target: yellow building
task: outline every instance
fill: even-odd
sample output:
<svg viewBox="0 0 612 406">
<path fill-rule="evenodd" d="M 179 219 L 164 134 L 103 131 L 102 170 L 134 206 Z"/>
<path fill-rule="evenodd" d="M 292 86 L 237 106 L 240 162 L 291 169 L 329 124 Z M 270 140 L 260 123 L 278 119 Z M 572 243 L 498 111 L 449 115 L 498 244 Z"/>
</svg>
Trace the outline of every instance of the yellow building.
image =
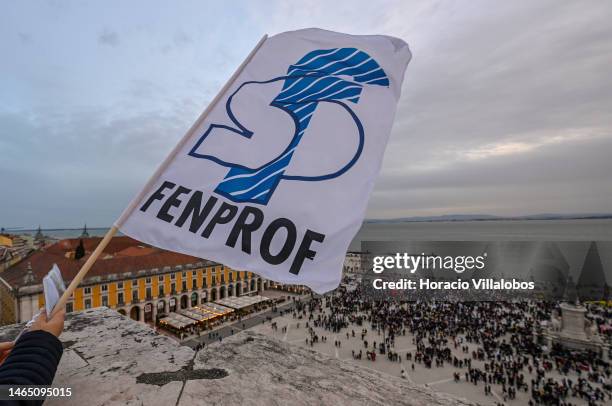
<svg viewBox="0 0 612 406">
<path fill-rule="evenodd" d="M 150 322 L 174 310 L 187 308 L 209 301 L 213 301 L 230 296 L 237 296 L 258 292 L 268 287 L 267 281 L 250 272 L 234 270 L 217 263 L 148 246 L 128 237 L 114 237 L 87 276 L 66 305 L 67 312 L 102 306 L 107 306 L 136 320 Z M 74 260 L 74 251 L 79 243 L 79 239 L 62 240 L 43 250 L 36 252 L 0 275 L 0 303 L 3 309 L 0 315 L 0 324 L 28 321 L 44 304 L 44 296 L 42 292 L 42 278 L 51 268 L 54 263 L 58 265 L 67 284 L 76 274 L 88 256 L 98 244 L 100 238 L 82 239 L 85 249 L 86 257 Z"/>
<path fill-rule="evenodd" d="M 20 261 L 34 249 L 34 242 L 31 238 L 28 240 L 27 236 L 7 234 L 0 234 L 0 272 L 2 272 Z"/>
<path fill-rule="evenodd" d="M 11 236 L 4 234 L 0 234 L 0 246 L 11 247 L 13 246 L 13 239 Z"/>
</svg>

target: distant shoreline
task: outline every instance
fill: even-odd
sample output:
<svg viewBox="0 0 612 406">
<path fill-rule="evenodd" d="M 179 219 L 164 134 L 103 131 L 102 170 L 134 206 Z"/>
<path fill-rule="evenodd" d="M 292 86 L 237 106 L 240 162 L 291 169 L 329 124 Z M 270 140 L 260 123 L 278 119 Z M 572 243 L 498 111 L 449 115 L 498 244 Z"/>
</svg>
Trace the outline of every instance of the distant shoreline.
<svg viewBox="0 0 612 406">
<path fill-rule="evenodd" d="M 433 222 L 465 222 L 488 221 L 537 221 L 582 220 L 593 220 L 612 219 L 612 214 L 590 215 L 571 215 L 566 216 L 558 215 L 544 215 L 520 216 L 514 217 L 480 216 L 471 216 L 467 215 L 430 217 L 418 217 L 387 219 L 365 219 L 364 223 L 374 224 L 379 223 L 410 223 Z"/>
<path fill-rule="evenodd" d="M 456 215 L 424 217 L 413 217 L 389 219 L 365 219 L 362 224 L 391 224 L 414 223 L 438 223 L 477 222 L 500 221 L 552 221 L 575 220 L 603 220 L 612 219 L 612 214 L 574 215 L 553 215 L 542 214 L 538 215 L 509 217 L 500 217 L 489 215 Z M 42 232 L 63 231 L 82 231 L 84 227 L 57 227 L 53 228 L 41 228 Z M 22 228 L 15 227 L 11 228 L 5 228 L 5 232 L 14 233 L 34 233 L 38 231 L 38 228 Z M 111 227 L 91 227 L 87 227 L 88 232 L 93 231 L 107 230 Z"/>
<path fill-rule="evenodd" d="M 62 228 L 41 228 L 41 231 L 82 231 L 84 227 L 64 227 Z M 4 230 L 7 232 L 37 232 L 38 228 L 34 229 L 18 228 L 8 228 Z M 107 230 L 111 227 L 87 227 L 87 231 L 98 230 Z"/>
<path fill-rule="evenodd" d="M 366 220 L 362 225 L 349 246 L 349 251 L 361 251 L 361 241 L 612 241 L 612 216 L 592 216 L 553 218 L 500 218 L 492 217 L 476 219 L 469 218 L 394 219 L 378 221 Z M 54 240 L 73 239 L 81 238 L 83 227 L 41 229 L 44 235 Z M 90 238 L 102 238 L 106 233 L 109 227 L 87 227 Z M 38 229 L 5 230 L 10 233 L 34 235 Z"/>
</svg>

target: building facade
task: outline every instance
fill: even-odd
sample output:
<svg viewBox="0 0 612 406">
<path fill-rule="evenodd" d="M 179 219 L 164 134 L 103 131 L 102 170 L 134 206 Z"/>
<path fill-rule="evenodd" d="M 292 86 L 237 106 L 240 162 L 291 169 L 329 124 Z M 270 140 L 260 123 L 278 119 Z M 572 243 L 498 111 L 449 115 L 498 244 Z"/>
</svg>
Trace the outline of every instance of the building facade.
<svg viewBox="0 0 612 406">
<path fill-rule="evenodd" d="M 95 278 L 84 283 L 76 290 L 72 299 L 67 304 L 67 312 L 102 306 L 109 307 L 138 321 L 152 322 L 171 312 L 231 296 L 239 296 L 259 292 L 267 287 L 268 282 L 250 272 L 234 270 L 219 264 L 197 262 L 192 264 L 169 266 L 160 270 L 156 268 L 138 271 L 135 275 L 113 275 L 109 278 Z M 39 303 L 45 300 L 39 294 Z"/>
<path fill-rule="evenodd" d="M 35 241 L 32 237 L 26 236 L 9 234 L 5 233 L 0 233 L 0 272 L 2 272 L 25 258 L 31 251 L 35 249 Z"/>
<path fill-rule="evenodd" d="M 172 311 L 188 308 L 209 301 L 213 301 L 230 296 L 238 296 L 259 292 L 268 287 L 268 281 L 250 272 L 231 269 L 221 264 L 148 246 L 127 237 L 115 237 L 66 305 L 67 313 L 100 306 L 106 306 L 138 321 L 153 322 Z M 0 275 L 0 300 L 3 309 L 0 315 L 0 324 L 28 321 L 44 304 L 44 295 L 42 289 L 42 278 L 51 268 L 54 263 L 58 265 L 67 284 L 76 274 L 100 238 L 62 240 L 44 250 L 38 251 Z M 82 240 L 88 255 L 78 260 L 74 260 L 74 250 Z"/>
<path fill-rule="evenodd" d="M 346 255 L 343 266 L 343 274 L 360 274 L 366 272 L 367 262 L 369 258 L 369 254 L 361 252 L 349 251 Z"/>
</svg>

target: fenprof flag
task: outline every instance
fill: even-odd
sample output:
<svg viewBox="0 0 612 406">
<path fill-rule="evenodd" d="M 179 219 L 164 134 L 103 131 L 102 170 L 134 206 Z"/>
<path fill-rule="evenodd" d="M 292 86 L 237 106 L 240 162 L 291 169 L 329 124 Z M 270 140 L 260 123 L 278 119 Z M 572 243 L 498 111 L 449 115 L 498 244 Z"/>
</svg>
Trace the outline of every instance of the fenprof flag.
<svg viewBox="0 0 612 406">
<path fill-rule="evenodd" d="M 342 267 L 347 247 L 361 225 L 370 193 L 379 170 L 397 106 L 405 70 L 411 56 L 408 45 L 400 39 L 384 36 L 355 36 L 315 29 L 307 29 L 278 34 L 263 41 L 206 112 L 188 133 L 132 204 L 133 210 L 124 214 L 115 225 L 126 235 L 162 248 L 216 261 L 238 270 L 249 270 L 276 282 L 307 285 L 319 294 L 337 288 L 341 279 Z"/>
</svg>

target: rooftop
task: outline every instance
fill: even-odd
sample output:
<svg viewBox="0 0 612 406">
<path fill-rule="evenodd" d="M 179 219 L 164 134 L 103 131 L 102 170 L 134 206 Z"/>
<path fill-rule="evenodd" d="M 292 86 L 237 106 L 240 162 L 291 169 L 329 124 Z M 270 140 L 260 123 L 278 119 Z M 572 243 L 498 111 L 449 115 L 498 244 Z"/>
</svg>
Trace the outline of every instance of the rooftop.
<svg viewBox="0 0 612 406">
<path fill-rule="evenodd" d="M 252 306 L 259 303 L 269 301 L 270 298 L 259 295 L 253 296 L 232 296 L 222 299 L 216 301 L 216 303 L 225 306 L 235 309 L 242 309 L 246 307 Z"/>
<path fill-rule="evenodd" d="M 470 403 L 420 387 L 416 387 L 401 379 L 389 376 L 303 348 L 278 341 L 272 338 L 246 331 L 197 352 L 155 332 L 143 324 L 130 320 L 107 308 L 99 308 L 69 315 L 61 338 L 66 348 L 53 385 L 72 388 L 73 396 L 69 399 L 47 399 L 45 406 L 62 405 L 172 405 L 185 406 L 206 404 L 215 405 L 365 405 L 465 405 Z M 14 325 L 0 328 L 0 342 L 13 338 L 20 329 Z"/>
<path fill-rule="evenodd" d="M 112 239 L 87 275 L 88 278 L 104 277 L 127 272 L 136 272 L 141 270 L 162 269 L 167 266 L 172 267 L 179 265 L 184 265 L 202 263 L 209 265 L 218 265 L 206 260 L 149 246 L 127 236 L 119 236 Z M 76 260 L 70 254 L 74 252 L 81 239 L 64 239 L 42 250 L 36 251 L 15 265 L 0 274 L 1 278 L 14 288 L 18 288 L 24 286 L 24 278 L 30 265 L 34 278 L 33 284 L 40 284 L 44 275 L 49 272 L 53 264 L 58 265 L 66 282 L 71 281 L 89 256 L 102 239 L 98 237 L 82 239 L 86 254 L 83 258 Z"/>
</svg>

